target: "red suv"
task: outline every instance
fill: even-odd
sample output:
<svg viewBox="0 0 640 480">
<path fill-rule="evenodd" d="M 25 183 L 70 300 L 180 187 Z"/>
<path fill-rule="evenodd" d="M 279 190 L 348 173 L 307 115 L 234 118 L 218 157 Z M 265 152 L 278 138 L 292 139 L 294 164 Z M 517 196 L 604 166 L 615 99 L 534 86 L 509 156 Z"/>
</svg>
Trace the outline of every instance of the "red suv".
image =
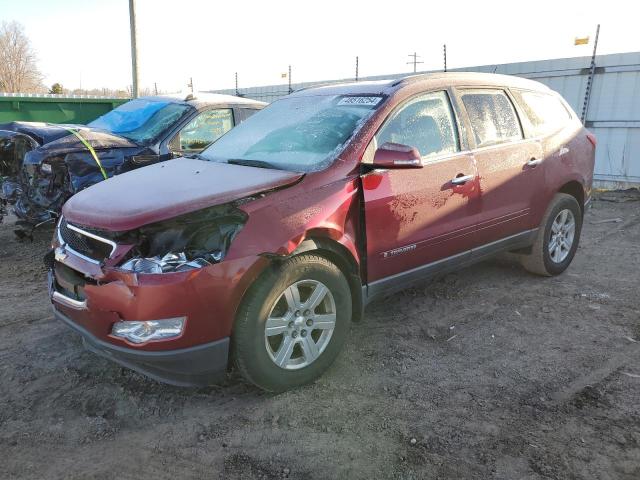
<svg viewBox="0 0 640 480">
<path fill-rule="evenodd" d="M 111 178 L 75 195 L 65 204 L 49 257 L 51 295 L 57 317 L 81 334 L 88 349 L 161 381 L 177 385 L 203 385 L 223 375 L 231 358 L 245 377 L 265 390 L 280 391 L 313 381 L 331 365 L 345 342 L 351 321 L 362 317 L 364 306 L 375 297 L 391 293 L 423 279 L 468 265 L 498 252 L 517 252 L 527 270 L 544 275 L 556 275 L 567 269 L 577 249 L 585 207 L 591 192 L 595 140 L 560 96 L 537 82 L 500 75 L 448 73 L 414 76 L 398 80 L 334 85 L 302 90 L 277 101 L 232 130 L 195 158 L 176 159 Z"/>
</svg>

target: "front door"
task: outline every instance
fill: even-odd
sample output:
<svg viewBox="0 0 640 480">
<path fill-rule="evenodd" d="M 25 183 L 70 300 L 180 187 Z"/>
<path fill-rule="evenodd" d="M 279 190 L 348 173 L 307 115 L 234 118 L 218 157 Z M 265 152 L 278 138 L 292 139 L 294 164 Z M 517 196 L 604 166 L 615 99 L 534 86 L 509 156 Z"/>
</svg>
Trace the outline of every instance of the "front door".
<svg viewBox="0 0 640 480">
<path fill-rule="evenodd" d="M 516 234 L 531 228 L 532 206 L 543 181 L 542 170 L 543 150 L 539 141 L 524 139 L 522 129 L 512 102 L 503 89 L 464 89 L 459 92 L 460 99 L 468 115 L 476 147 L 473 151 L 478 170 L 480 186 L 478 229 L 476 238 L 479 244 L 487 244 Z"/>
<path fill-rule="evenodd" d="M 363 175 L 362 180 L 365 204 L 367 259 L 367 275 L 369 283 L 419 267 L 469 250 L 474 244 L 474 230 L 476 221 L 478 188 L 476 168 L 472 154 L 460 151 L 457 124 L 446 92 L 433 92 L 414 97 L 392 114 L 375 137 L 374 142 L 378 145 L 390 142 L 416 147 L 422 156 L 423 168 L 405 169 L 373 170 Z"/>
</svg>

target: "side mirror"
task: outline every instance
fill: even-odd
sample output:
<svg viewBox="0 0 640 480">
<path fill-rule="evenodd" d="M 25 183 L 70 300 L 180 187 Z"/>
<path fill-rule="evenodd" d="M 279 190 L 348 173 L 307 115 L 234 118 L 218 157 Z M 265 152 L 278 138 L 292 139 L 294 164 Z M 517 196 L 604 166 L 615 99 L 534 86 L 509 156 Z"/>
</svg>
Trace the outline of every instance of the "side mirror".
<svg viewBox="0 0 640 480">
<path fill-rule="evenodd" d="M 419 151 L 414 147 L 396 143 L 386 142 L 375 151 L 373 162 L 373 166 L 381 168 L 392 169 L 423 168 L 421 157 Z"/>
</svg>

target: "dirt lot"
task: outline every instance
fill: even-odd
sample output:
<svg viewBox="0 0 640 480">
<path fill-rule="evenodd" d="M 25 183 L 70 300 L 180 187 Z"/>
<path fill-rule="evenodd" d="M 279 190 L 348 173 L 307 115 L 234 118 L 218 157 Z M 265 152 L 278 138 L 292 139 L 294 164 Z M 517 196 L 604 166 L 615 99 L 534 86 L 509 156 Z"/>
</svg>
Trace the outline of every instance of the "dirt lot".
<svg viewBox="0 0 640 480">
<path fill-rule="evenodd" d="M 17 243 L 9 225 L 0 226 L 0 478 L 119 478 L 233 478 L 357 479 L 361 478 L 640 479 L 640 203 L 637 196 L 606 194 L 595 201 L 586 219 L 581 247 L 571 268 L 558 278 L 537 278 L 508 261 L 487 262 L 372 304 L 363 323 L 354 325 L 347 348 L 327 375 L 312 386 L 280 395 L 263 394 L 232 373 L 224 385 L 196 390 L 169 387 L 144 378 L 82 350 L 79 337 L 53 318 L 48 304 L 41 258 L 46 251 L 50 232 L 37 234 L 34 243 Z"/>
</svg>

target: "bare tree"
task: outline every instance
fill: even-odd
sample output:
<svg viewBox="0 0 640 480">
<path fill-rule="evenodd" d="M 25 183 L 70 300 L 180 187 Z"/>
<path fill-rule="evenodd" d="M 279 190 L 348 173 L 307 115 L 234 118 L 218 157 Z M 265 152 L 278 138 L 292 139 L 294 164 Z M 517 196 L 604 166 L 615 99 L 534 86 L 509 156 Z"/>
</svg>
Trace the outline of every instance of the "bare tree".
<svg viewBox="0 0 640 480">
<path fill-rule="evenodd" d="M 0 29 L 0 91 L 12 93 L 31 93 L 43 91 L 42 76 L 36 65 L 37 59 L 29 39 L 24 32 L 24 27 L 13 20 L 12 22 L 2 22 Z"/>
</svg>

